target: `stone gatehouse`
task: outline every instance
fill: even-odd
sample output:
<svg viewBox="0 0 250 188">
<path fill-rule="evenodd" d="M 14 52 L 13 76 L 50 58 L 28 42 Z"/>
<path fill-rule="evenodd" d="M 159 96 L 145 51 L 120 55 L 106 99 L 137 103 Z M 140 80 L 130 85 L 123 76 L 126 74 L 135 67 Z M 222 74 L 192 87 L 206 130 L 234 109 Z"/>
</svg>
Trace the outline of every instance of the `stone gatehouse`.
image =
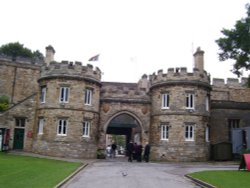
<svg viewBox="0 0 250 188">
<path fill-rule="evenodd" d="M 226 142 L 232 142 L 230 131 L 234 128 L 240 128 L 250 126 L 250 89 L 244 86 L 246 80 L 228 79 L 226 85 L 224 79 L 214 79 L 211 84 L 210 76 L 204 69 L 204 52 L 198 48 L 194 56 L 195 65 L 192 72 L 187 72 L 187 68 L 169 68 L 165 74 L 162 69 L 151 75 L 143 75 L 137 83 L 102 82 L 101 77 L 101 70 L 89 64 L 83 66 L 81 62 L 73 62 L 63 61 L 59 63 L 54 60 L 55 49 L 49 45 L 46 49 L 46 57 L 44 62 L 30 62 L 30 60 L 18 59 L 14 62 L 7 57 L 0 57 L 0 95 L 5 95 L 9 97 L 11 105 L 6 111 L 0 113 L 0 149 L 18 149 L 53 156 L 81 158 L 95 158 L 97 149 L 102 149 L 106 147 L 106 134 L 117 134 L 126 136 L 126 141 L 132 140 L 144 144 L 149 141 L 151 148 L 151 158 L 156 160 L 175 161 L 205 161 L 210 159 L 211 153 L 211 145 Z"/>
</svg>

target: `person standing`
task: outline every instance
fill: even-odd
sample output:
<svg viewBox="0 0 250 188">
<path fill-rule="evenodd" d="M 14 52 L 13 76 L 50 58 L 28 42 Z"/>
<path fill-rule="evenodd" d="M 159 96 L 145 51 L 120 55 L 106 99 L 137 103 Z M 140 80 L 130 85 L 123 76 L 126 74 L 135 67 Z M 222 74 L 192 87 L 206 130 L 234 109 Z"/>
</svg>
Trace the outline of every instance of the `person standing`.
<svg viewBox="0 0 250 188">
<path fill-rule="evenodd" d="M 133 155 L 134 149 L 134 145 L 132 141 L 130 141 L 127 145 L 127 149 L 128 161 L 131 162 L 132 162 Z"/>
<path fill-rule="evenodd" d="M 115 158 L 116 153 L 116 149 L 117 147 L 115 143 L 115 142 L 111 145 L 112 153 L 112 158 Z"/>
<path fill-rule="evenodd" d="M 109 144 L 106 149 L 106 153 L 107 157 L 110 157 L 111 159 L 111 146 Z"/>
<path fill-rule="evenodd" d="M 145 162 L 149 162 L 150 148 L 150 146 L 148 142 L 146 142 L 146 145 L 144 151 L 144 158 Z"/>
<path fill-rule="evenodd" d="M 142 145 L 140 143 L 137 145 L 136 152 L 137 153 L 136 158 L 137 162 L 141 162 L 142 160 L 142 155 L 141 157 L 142 153 Z"/>
</svg>

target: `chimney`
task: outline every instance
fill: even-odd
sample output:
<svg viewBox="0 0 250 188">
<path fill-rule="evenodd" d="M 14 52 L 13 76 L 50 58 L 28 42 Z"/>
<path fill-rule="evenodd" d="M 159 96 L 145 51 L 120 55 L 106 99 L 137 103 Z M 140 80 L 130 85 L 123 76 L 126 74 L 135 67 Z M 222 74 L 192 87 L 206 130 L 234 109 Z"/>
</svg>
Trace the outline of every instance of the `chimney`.
<svg viewBox="0 0 250 188">
<path fill-rule="evenodd" d="M 54 56 L 55 52 L 54 48 L 50 45 L 46 47 L 46 53 L 45 62 L 47 66 L 51 63 L 50 62 L 54 61 Z"/>
<path fill-rule="evenodd" d="M 201 50 L 199 46 L 196 51 L 193 56 L 194 56 L 194 68 L 195 68 L 202 72 L 204 71 L 204 51 Z"/>
<path fill-rule="evenodd" d="M 141 89 L 147 92 L 149 91 L 149 79 L 148 81 L 147 76 L 148 75 L 144 74 L 139 81 L 138 84 L 139 89 Z"/>
</svg>

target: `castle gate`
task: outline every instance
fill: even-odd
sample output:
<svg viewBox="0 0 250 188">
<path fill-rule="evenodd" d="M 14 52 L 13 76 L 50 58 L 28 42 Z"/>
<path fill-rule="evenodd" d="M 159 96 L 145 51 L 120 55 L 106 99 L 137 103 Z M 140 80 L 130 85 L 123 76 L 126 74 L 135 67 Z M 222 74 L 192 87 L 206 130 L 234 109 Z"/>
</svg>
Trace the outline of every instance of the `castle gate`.
<svg viewBox="0 0 250 188">
<path fill-rule="evenodd" d="M 99 148 L 105 148 L 107 143 L 106 142 L 106 136 L 111 134 L 114 135 L 125 135 L 127 144 L 131 140 L 135 142 L 139 142 L 143 144 L 149 140 L 150 111 L 150 102 L 148 98 L 145 91 L 141 91 L 138 89 L 136 84 L 126 83 L 120 83 L 104 82 L 102 86 L 101 92 L 100 107 L 100 116 L 99 137 L 100 135 L 99 144 Z"/>
<path fill-rule="evenodd" d="M 120 112 L 114 115 L 114 117 L 111 117 L 110 122 L 109 120 L 105 126 L 106 128 L 106 135 L 124 135 L 126 144 L 131 140 L 137 143 L 141 143 L 141 130 L 142 132 L 141 123 L 139 119 L 134 115 L 128 112 L 124 111 L 122 112 Z M 106 137 L 106 144 L 110 144 L 113 140 Z"/>
</svg>

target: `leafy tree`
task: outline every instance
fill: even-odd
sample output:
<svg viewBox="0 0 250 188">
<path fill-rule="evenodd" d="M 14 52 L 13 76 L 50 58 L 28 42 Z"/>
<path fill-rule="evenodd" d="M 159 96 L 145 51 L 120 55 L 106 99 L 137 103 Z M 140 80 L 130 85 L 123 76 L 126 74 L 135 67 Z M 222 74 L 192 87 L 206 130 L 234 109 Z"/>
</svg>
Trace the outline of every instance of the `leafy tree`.
<svg viewBox="0 0 250 188">
<path fill-rule="evenodd" d="M 237 21 L 233 29 L 225 29 L 225 28 L 221 31 L 224 36 L 225 37 L 219 38 L 216 42 L 220 49 L 219 55 L 219 59 L 220 61 L 224 61 L 230 59 L 236 60 L 235 61 L 232 72 L 238 76 L 242 75 L 244 69 L 247 70 L 245 71 L 250 70 L 250 4 L 246 4 L 247 13 L 247 17 Z M 248 84 L 250 87 L 250 76 L 248 79 Z"/>
<path fill-rule="evenodd" d="M 0 96 L 0 112 L 6 110 L 9 106 L 9 98 L 7 96 L 3 95 L 4 96 Z"/>
<path fill-rule="evenodd" d="M 125 136 L 123 135 L 112 135 L 112 140 L 114 140 L 115 141 L 117 145 L 125 147 L 126 143 L 125 142 Z"/>
<path fill-rule="evenodd" d="M 13 42 L 15 43 L 10 43 L 2 45 L 0 48 L 0 54 L 3 54 L 12 57 L 13 61 L 14 60 L 18 57 L 32 58 L 43 59 L 43 54 L 41 53 L 37 50 L 34 52 L 33 52 L 29 49 L 23 46 L 23 44 L 21 44 L 18 42 Z"/>
<path fill-rule="evenodd" d="M 38 50 L 37 50 L 33 52 L 33 58 L 36 59 L 43 60 L 44 59 L 44 55 Z"/>
</svg>

